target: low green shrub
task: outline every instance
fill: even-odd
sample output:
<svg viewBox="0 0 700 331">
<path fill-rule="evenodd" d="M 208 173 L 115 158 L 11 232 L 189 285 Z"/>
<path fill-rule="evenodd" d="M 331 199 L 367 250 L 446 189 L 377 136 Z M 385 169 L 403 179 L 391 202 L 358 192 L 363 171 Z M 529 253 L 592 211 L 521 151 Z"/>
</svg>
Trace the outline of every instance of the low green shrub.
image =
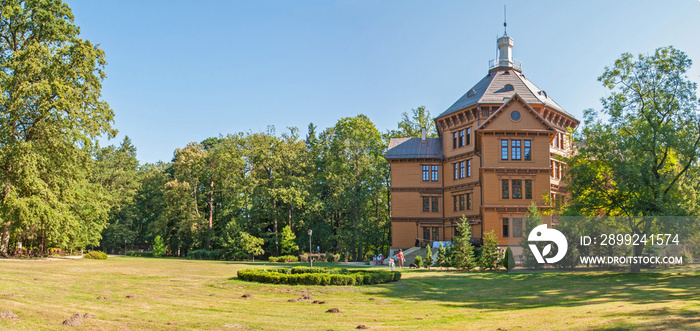
<svg viewBox="0 0 700 331">
<path fill-rule="evenodd" d="M 417 256 L 416 255 L 415 260 L 414 264 L 419 268 L 422 268 L 423 266 L 423 261 L 421 256 Z"/>
<path fill-rule="evenodd" d="M 127 251 L 125 256 L 140 257 L 154 257 L 154 252 L 152 251 Z"/>
<path fill-rule="evenodd" d="M 186 255 L 187 259 L 202 260 L 218 260 L 223 259 L 224 251 L 220 249 L 212 250 L 201 249 L 199 250 L 194 250 L 188 251 Z"/>
<path fill-rule="evenodd" d="M 379 270 L 348 269 L 340 268 L 323 268 L 296 267 L 292 268 L 266 269 L 244 269 L 238 271 L 238 279 L 263 283 L 279 284 L 300 285 L 367 285 L 398 281 L 401 277 L 401 273 L 397 271 Z"/>
<path fill-rule="evenodd" d="M 299 258 L 295 256 L 287 255 L 283 256 L 276 257 L 272 256 L 271 256 L 268 258 L 269 262 L 282 262 L 286 263 L 297 262 L 299 261 Z"/>
<path fill-rule="evenodd" d="M 83 255 L 84 258 L 89 259 L 106 259 L 108 258 L 107 254 L 101 251 L 91 251 Z"/>
</svg>

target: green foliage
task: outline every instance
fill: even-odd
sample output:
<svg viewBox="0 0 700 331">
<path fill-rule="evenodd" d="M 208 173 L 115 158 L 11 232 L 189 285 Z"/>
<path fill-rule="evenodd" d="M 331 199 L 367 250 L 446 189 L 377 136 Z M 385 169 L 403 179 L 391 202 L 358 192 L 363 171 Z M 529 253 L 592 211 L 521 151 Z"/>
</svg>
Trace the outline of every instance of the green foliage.
<svg viewBox="0 0 700 331">
<path fill-rule="evenodd" d="M 438 133 L 433 119 L 430 113 L 430 111 L 426 110 L 425 106 L 421 106 L 416 109 L 412 109 L 412 115 L 410 118 L 407 112 L 402 113 L 402 118 L 398 125 L 398 130 L 391 130 L 386 134 L 387 138 L 400 138 L 411 137 L 416 138 L 421 137 L 422 133 L 421 128 L 426 128 L 427 137 L 434 138 L 438 138 Z"/>
<path fill-rule="evenodd" d="M 497 263 L 499 259 L 496 234 L 492 231 L 488 231 L 490 232 L 485 233 L 484 242 L 481 248 L 481 253 L 478 262 L 478 266 L 483 270 L 491 270 L 497 267 Z"/>
<path fill-rule="evenodd" d="M 296 253 L 299 249 L 298 244 L 297 246 L 295 242 L 296 236 L 292 231 L 288 225 L 283 228 L 281 236 L 281 250 L 282 254 L 291 254 Z"/>
<path fill-rule="evenodd" d="M 159 234 L 158 236 L 155 237 L 153 247 L 153 256 L 156 257 L 160 257 L 164 255 L 165 253 L 166 247 L 162 238 Z"/>
<path fill-rule="evenodd" d="M 432 253 L 430 245 L 429 244 L 426 248 L 426 255 L 425 264 L 428 269 L 432 266 L 434 262 L 433 259 L 433 253 Z"/>
<path fill-rule="evenodd" d="M 201 249 L 199 250 L 194 250 L 188 251 L 186 255 L 187 259 L 198 260 L 220 260 L 224 258 L 224 251 L 220 249 L 213 250 Z"/>
<path fill-rule="evenodd" d="M 91 251 L 83 255 L 83 258 L 88 259 L 106 259 L 108 258 L 107 254 L 101 251 Z"/>
<path fill-rule="evenodd" d="M 458 222 L 457 229 L 458 234 L 453 238 L 453 242 L 451 246 L 452 250 L 452 253 L 450 257 L 450 264 L 453 268 L 470 270 L 475 267 L 476 263 L 474 255 L 474 248 L 470 241 L 471 237 L 471 226 L 464 215 L 459 223 Z"/>
<path fill-rule="evenodd" d="M 263 283 L 299 285 L 370 285 L 398 281 L 401 277 L 401 273 L 397 271 L 357 269 L 323 268 L 296 267 L 294 268 L 270 269 L 247 269 L 239 270 L 237 274 L 238 278 L 245 281 L 251 281 Z"/>
<path fill-rule="evenodd" d="M 240 242 L 242 250 L 253 257 L 260 255 L 264 254 L 264 250 L 262 248 L 263 243 L 264 245 L 264 241 L 262 238 L 258 238 L 249 234 L 245 232 L 241 232 Z"/>
<path fill-rule="evenodd" d="M 542 218 L 535 202 L 532 202 L 529 206 L 525 218 L 525 228 L 520 243 L 523 253 L 523 257 L 522 266 L 529 268 L 539 269 L 543 266 L 537 262 L 529 246 L 528 235 L 535 227 L 542 224 Z M 534 242 L 534 243 L 542 253 L 543 247 L 548 243 L 544 242 Z"/>
<path fill-rule="evenodd" d="M 92 153 L 97 147 L 97 137 L 105 134 L 112 138 L 116 133 L 111 127 L 113 112 L 105 101 L 101 100 L 101 83 L 105 76 L 103 69 L 106 64 L 104 52 L 96 45 L 79 37 L 79 27 L 75 25 L 70 7 L 59 1 L 3 1 L 0 19 L 0 69 L 0 183 L 0 255 L 8 256 L 10 242 L 36 240 L 41 251 L 53 246 L 67 249 L 97 245 L 110 210 L 108 195 L 102 187 L 91 180 Z"/>
<path fill-rule="evenodd" d="M 568 161 L 569 187 L 573 197 L 566 212 L 573 215 L 593 215 L 626 216 L 619 219 L 619 226 L 627 228 L 627 232 L 642 236 L 659 231 L 674 231 L 683 232 L 684 228 L 666 220 L 652 217 L 632 219 L 637 216 L 682 215 L 697 215 L 700 210 L 697 197 L 697 189 L 700 183 L 698 160 L 700 153 L 700 120 L 698 114 L 697 84 L 688 79 L 687 74 L 692 62 L 686 54 L 672 47 L 664 47 L 656 50 L 653 54 L 636 56 L 625 53 L 597 79 L 611 92 L 602 99 L 603 107 L 600 111 L 587 110 L 585 114 L 585 126 L 582 133 L 574 137 L 576 142 L 586 141 Z M 641 256 L 645 246 L 637 245 L 632 253 L 636 256 Z M 639 271 L 639 265 L 632 265 L 632 271 Z"/>
<path fill-rule="evenodd" d="M 269 262 L 282 262 L 286 263 L 297 262 L 299 261 L 299 258 L 296 256 L 287 255 L 278 257 L 271 256 L 268 258 Z"/>
<path fill-rule="evenodd" d="M 441 241 L 438 251 L 436 265 L 440 267 L 448 267 L 450 266 L 450 262 L 448 258 L 447 250 L 442 242 Z"/>
<path fill-rule="evenodd" d="M 513 269 L 515 266 L 515 262 L 513 254 L 511 249 L 508 247 L 505 252 L 503 260 L 501 265 L 509 271 Z"/>
<path fill-rule="evenodd" d="M 414 262 L 418 268 L 422 268 L 423 266 L 423 260 L 421 256 L 416 256 L 415 258 L 415 262 Z"/>
</svg>

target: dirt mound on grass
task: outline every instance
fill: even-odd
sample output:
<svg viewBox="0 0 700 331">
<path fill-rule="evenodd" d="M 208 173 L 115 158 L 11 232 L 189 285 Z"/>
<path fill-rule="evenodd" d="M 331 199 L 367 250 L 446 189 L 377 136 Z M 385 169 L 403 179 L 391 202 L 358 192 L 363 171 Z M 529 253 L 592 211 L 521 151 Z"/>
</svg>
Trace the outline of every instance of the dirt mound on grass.
<svg viewBox="0 0 700 331">
<path fill-rule="evenodd" d="M 87 319 L 94 318 L 94 316 L 90 314 L 86 313 L 84 314 L 75 314 L 73 315 L 62 323 L 62 325 L 70 327 L 77 327 L 82 325 L 84 319 Z"/>
<path fill-rule="evenodd" d="M 254 297 L 251 295 L 253 294 L 249 294 L 248 293 L 244 294 L 240 297 L 245 298 L 246 298 L 246 299 Z"/>
<path fill-rule="evenodd" d="M 329 309 L 325 312 L 328 313 L 340 313 L 340 310 L 337 308 L 332 308 L 330 309 Z"/>
<path fill-rule="evenodd" d="M 108 300 L 108 298 L 103 296 L 99 296 L 98 295 L 97 300 Z"/>
<path fill-rule="evenodd" d="M 134 299 L 137 297 L 133 295 L 127 295 L 126 298 L 129 299 Z"/>
<path fill-rule="evenodd" d="M 355 328 L 358 329 L 368 329 L 368 327 L 364 325 L 360 324 L 362 325 L 359 325 Z"/>
<path fill-rule="evenodd" d="M 11 311 L 0 311 L 0 319 L 9 319 L 18 318 L 18 315 L 17 315 Z"/>
</svg>

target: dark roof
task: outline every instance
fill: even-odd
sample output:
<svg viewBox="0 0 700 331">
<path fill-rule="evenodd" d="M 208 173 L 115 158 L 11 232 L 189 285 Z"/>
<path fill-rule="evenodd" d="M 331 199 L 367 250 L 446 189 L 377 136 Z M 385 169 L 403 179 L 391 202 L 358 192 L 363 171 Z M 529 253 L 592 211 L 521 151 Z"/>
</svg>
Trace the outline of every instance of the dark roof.
<svg viewBox="0 0 700 331">
<path fill-rule="evenodd" d="M 385 158 L 388 159 L 423 158 L 441 158 L 443 154 L 442 147 L 442 139 L 438 138 L 428 138 L 424 141 L 419 138 L 392 138 L 389 143 L 388 151 Z"/>
<path fill-rule="evenodd" d="M 509 98 L 518 93 L 524 101 L 529 104 L 543 104 L 549 107 L 557 110 L 568 116 L 574 117 L 568 113 L 553 100 L 547 96 L 547 94 L 525 78 L 523 74 L 515 70 L 510 69 L 501 69 L 491 70 L 488 75 L 480 81 L 444 112 L 437 117 L 441 117 L 458 111 L 465 108 L 478 104 L 502 104 L 505 98 Z M 505 88 L 508 84 L 512 87 Z"/>
</svg>

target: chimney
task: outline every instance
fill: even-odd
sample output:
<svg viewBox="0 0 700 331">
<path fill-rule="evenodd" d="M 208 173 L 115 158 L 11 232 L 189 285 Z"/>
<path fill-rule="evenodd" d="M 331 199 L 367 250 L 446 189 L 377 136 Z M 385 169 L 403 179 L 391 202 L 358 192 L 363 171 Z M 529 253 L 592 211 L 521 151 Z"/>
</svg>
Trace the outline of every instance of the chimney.
<svg viewBox="0 0 700 331">
<path fill-rule="evenodd" d="M 427 135 L 426 129 L 425 127 L 421 127 L 421 140 L 423 143 L 426 139 Z"/>
</svg>

